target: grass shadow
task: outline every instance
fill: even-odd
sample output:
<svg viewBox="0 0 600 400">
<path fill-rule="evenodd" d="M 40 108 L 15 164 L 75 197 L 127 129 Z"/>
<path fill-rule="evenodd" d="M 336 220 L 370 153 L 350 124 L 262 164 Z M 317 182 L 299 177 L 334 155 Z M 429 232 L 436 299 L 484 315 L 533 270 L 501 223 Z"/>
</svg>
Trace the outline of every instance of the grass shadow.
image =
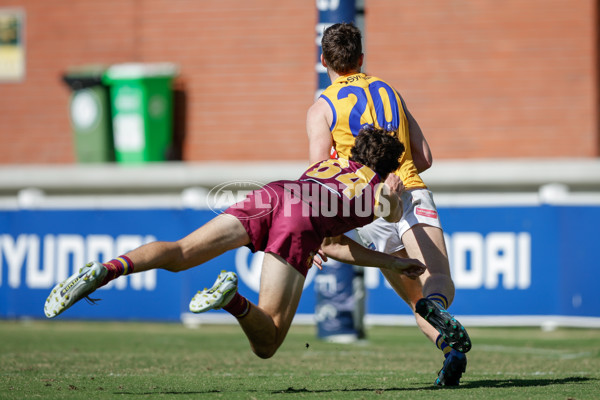
<svg viewBox="0 0 600 400">
<path fill-rule="evenodd" d="M 425 386 L 377 389 L 372 388 L 337 389 L 309 390 L 304 388 L 296 389 L 291 387 L 282 391 L 272 391 L 271 394 L 306 393 L 365 392 L 373 392 L 377 393 L 392 392 L 434 390 L 461 389 L 494 388 L 529 387 L 558 385 L 580 383 L 584 383 L 598 380 L 593 378 L 581 377 L 565 377 L 567 378 L 553 379 L 515 379 L 495 380 L 491 379 L 487 380 L 469 381 L 457 387 L 440 387 L 431 385 Z"/>
<path fill-rule="evenodd" d="M 580 383 L 586 383 L 592 381 L 597 381 L 597 379 L 584 377 L 565 377 L 567 378 L 551 379 L 489 379 L 473 381 L 468 381 L 457 387 L 440 387 L 431 385 L 406 387 L 378 388 L 352 388 L 330 389 L 319 389 L 313 390 L 305 388 L 298 388 L 290 387 L 284 390 L 274 390 L 269 392 L 270 395 L 282 394 L 341 393 L 361 393 L 372 392 L 377 394 L 381 394 L 385 392 L 403 392 L 433 390 L 461 390 L 485 388 L 505 388 L 547 386 Z M 136 392 L 124 391 L 115 392 L 112 394 L 119 395 L 194 395 L 213 394 L 220 393 L 224 394 L 233 392 L 224 390 L 189 391 L 157 390 L 155 391 Z M 261 393 L 262 391 L 251 389 L 246 389 L 234 392 L 247 393 Z"/>
<path fill-rule="evenodd" d="M 545 386 L 579 383 L 584 383 L 592 381 L 597 381 L 597 379 L 577 376 L 575 377 L 570 377 L 554 379 L 553 378 L 543 379 L 538 378 L 532 379 L 489 379 L 473 381 L 467 381 L 459 387 L 463 388 L 501 388 L 522 387 Z"/>
</svg>

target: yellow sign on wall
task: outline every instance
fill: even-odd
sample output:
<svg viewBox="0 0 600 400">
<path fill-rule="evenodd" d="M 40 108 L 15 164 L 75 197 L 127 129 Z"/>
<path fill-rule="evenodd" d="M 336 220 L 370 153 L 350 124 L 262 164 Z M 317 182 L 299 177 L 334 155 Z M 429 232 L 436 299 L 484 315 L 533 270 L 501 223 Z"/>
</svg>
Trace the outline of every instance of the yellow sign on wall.
<svg viewBox="0 0 600 400">
<path fill-rule="evenodd" d="M 25 73 L 25 57 L 24 34 L 24 12 L 17 9 L 6 9 L 0 8 L 0 81 L 20 81 L 24 79 Z"/>
</svg>

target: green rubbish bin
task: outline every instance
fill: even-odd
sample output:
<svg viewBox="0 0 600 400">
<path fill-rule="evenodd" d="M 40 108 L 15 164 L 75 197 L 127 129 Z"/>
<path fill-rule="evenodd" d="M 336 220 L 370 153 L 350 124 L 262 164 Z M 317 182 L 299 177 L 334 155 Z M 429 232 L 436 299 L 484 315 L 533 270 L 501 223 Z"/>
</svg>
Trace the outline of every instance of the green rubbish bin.
<svg viewBox="0 0 600 400">
<path fill-rule="evenodd" d="M 110 162 L 115 160 L 109 92 L 108 87 L 103 84 L 103 76 L 107 67 L 93 65 L 87 66 L 71 67 L 63 75 L 63 80 L 72 90 L 70 100 L 70 118 L 77 161 L 81 163 L 93 163 Z"/>
<path fill-rule="evenodd" d="M 110 86 L 110 91 L 114 140 L 116 160 L 121 163 L 138 163 L 164 161 L 172 142 L 173 98 L 172 82 L 177 72 L 176 66 L 171 63 L 127 63 L 114 65 L 108 68 L 104 76 L 103 82 Z"/>
</svg>

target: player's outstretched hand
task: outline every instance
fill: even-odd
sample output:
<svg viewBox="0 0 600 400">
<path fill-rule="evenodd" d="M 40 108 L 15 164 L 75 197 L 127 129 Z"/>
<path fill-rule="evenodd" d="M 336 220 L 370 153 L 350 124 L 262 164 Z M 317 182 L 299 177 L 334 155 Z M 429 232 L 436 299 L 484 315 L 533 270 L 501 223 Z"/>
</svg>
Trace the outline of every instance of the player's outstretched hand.
<svg viewBox="0 0 600 400">
<path fill-rule="evenodd" d="M 416 279 L 425 272 L 426 266 L 420 261 L 416 259 L 408 258 L 401 258 L 397 257 L 397 261 L 388 269 L 396 270 L 399 272 L 412 279 Z"/>
<path fill-rule="evenodd" d="M 322 249 L 317 250 L 319 251 L 315 255 L 313 259 L 313 265 L 315 265 L 319 270 L 323 270 L 323 264 L 328 261 L 328 259 L 326 255 Z"/>
<path fill-rule="evenodd" d="M 399 197 L 405 189 L 403 182 L 398 176 L 392 173 L 390 173 L 387 177 L 385 181 L 385 182 L 389 187 L 391 191 L 391 192 L 396 193 Z"/>
</svg>

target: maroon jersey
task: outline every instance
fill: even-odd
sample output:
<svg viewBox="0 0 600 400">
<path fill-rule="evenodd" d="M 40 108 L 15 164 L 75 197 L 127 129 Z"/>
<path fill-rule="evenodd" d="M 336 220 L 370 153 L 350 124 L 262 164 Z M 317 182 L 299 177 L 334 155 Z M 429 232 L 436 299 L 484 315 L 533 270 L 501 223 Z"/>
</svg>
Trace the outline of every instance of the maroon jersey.
<svg viewBox="0 0 600 400">
<path fill-rule="evenodd" d="M 312 264 L 312 259 L 325 237 L 340 235 L 355 228 L 363 226 L 373 221 L 377 189 L 381 179 L 373 170 L 361 164 L 344 159 L 332 159 L 313 164 L 297 181 L 278 181 L 270 183 L 248 195 L 245 200 L 230 207 L 224 212 L 238 218 L 245 228 L 251 240 L 249 247 L 254 251 L 259 250 L 278 254 L 305 276 Z"/>
<path fill-rule="evenodd" d="M 372 169 L 356 162 L 344 159 L 331 159 L 316 164 L 307 170 L 298 181 L 302 189 L 302 200 L 311 206 L 311 216 L 316 229 L 326 237 L 339 235 L 355 228 L 363 226 L 373 221 L 376 189 L 381 181 L 379 176 Z"/>
</svg>

